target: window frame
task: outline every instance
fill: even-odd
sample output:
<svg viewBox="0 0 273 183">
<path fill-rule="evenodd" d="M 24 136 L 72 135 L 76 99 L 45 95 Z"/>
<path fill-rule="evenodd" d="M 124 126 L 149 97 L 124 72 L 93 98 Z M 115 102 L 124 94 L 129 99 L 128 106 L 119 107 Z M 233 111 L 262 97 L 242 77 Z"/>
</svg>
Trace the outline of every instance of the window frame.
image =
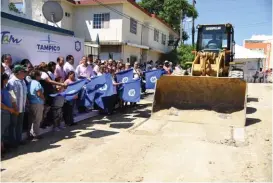
<svg viewBox="0 0 273 183">
<path fill-rule="evenodd" d="M 154 41 L 159 42 L 159 30 L 158 29 L 154 29 Z"/>
<path fill-rule="evenodd" d="M 130 18 L 130 32 L 133 34 L 137 35 L 137 20 L 133 18 Z M 135 27 L 135 31 L 134 29 Z"/>
<path fill-rule="evenodd" d="M 162 32 L 162 37 L 161 41 L 162 45 L 166 45 L 166 34 L 163 34 Z"/>
<path fill-rule="evenodd" d="M 97 13 L 93 14 L 93 26 L 92 24 L 93 29 L 109 29 L 110 27 L 110 14 L 109 12 L 107 13 Z"/>
</svg>

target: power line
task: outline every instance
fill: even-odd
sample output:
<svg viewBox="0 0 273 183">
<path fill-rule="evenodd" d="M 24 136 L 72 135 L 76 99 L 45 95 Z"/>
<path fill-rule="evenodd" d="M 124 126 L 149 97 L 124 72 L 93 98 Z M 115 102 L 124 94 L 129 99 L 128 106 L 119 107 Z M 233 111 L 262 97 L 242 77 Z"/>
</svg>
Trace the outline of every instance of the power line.
<svg viewBox="0 0 273 183">
<path fill-rule="evenodd" d="M 100 5 L 105 7 L 110 10 L 130 20 L 130 19 L 134 19 L 137 23 L 138 24 L 143 26 L 153 31 L 156 30 L 161 33 L 165 35 L 168 35 L 168 33 L 163 32 L 156 28 L 151 26 L 145 25 L 143 22 L 139 21 L 132 17 L 126 14 L 121 12 L 116 9 L 109 6 L 105 4 L 104 4 L 97 0 L 92 0 L 94 1 Z M 177 37 L 175 37 L 175 39 L 180 39 Z M 168 39 L 166 38 L 166 40 L 170 40 Z"/>
</svg>

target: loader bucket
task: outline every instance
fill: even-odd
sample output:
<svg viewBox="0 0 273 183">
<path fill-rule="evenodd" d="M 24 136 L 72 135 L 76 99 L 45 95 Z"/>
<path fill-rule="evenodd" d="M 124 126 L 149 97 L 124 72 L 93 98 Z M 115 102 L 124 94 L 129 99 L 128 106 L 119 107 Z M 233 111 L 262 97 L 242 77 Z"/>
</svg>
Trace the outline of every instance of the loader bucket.
<svg viewBox="0 0 273 183">
<path fill-rule="evenodd" d="M 245 81 L 237 78 L 211 77 L 189 76 L 163 76 L 157 81 L 152 110 L 152 118 L 156 119 L 181 122 L 203 123 L 208 124 L 215 124 L 227 126 L 244 127 L 246 118 L 246 99 L 247 85 Z"/>
</svg>

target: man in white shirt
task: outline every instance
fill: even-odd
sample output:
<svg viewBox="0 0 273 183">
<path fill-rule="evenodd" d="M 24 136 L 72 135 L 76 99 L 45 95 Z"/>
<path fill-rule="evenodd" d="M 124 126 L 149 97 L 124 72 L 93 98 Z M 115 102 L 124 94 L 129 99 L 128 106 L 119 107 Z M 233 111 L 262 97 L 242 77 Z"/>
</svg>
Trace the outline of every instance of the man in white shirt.
<svg viewBox="0 0 273 183">
<path fill-rule="evenodd" d="M 95 76 L 92 68 L 89 64 L 88 66 L 87 59 L 84 55 L 82 58 L 81 64 L 77 66 L 75 73 L 76 73 L 77 78 L 82 79 L 86 78 L 90 78 L 94 76 Z"/>
<path fill-rule="evenodd" d="M 10 54 L 4 54 L 1 59 L 2 65 L 3 66 L 5 71 L 4 72 L 10 77 L 12 73 L 12 72 L 10 68 L 12 64 L 12 58 Z"/>
<path fill-rule="evenodd" d="M 134 63 L 133 73 L 134 75 L 133 74 L 133 79 L 137 79 L 141 78 L 143 74 L 140 68 L 139 67 L 139 63 L 137 62 Z"/>
<path fill-rule="evenodd" d="M 74 57 L 72 55 L 68 55 L 66 58 L 66 63 L 64 65 L 64 71 L 66 74 L 67 76 L 68 72 L 73 71 L 75 72 L 74 65 L 73 67 L 74 63 Z"/>
<path fill-rule="evenodd" d="M 100 67 L 99 66 L 101 61 L 98 59 L 94 62 L 94 65 L 93 70 L 96 75 L 99 73 Z"/>
</svg>

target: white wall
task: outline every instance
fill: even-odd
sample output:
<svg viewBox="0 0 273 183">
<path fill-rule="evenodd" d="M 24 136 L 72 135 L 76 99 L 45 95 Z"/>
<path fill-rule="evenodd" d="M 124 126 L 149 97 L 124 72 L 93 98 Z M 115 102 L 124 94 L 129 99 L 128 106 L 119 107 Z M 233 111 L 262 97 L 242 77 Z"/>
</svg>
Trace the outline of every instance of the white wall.
<svg viewBox="0 0 273 183">
<path fill-rule="evenodd" d="M 116 41 L 121 42 L 122 40 L 122 18 L 116 13 L 104 7 L 96 5 L 97 6 L 76 6 L 74 10 L 74 19 L 73 26 L 75 34 L 75 36 L 80 37 L 85 39 L 85 41 L 96 41 L 96 37 L 98 33 L 99 35 L 100 41 Z M 93 15 L 97 13 L 110 13 L 110 24 L 108 29 L 93 29 Z M 122 12 L 122 4 L 115 4 L 113 5 L 108 5 Z"/>
<path fill-rule="evenodd" d="M 141 49 L 139 48 L 128 46 L 124 45 L 122 50 L 123 52 L 123 58 L 124 62 L 126 62 L 128 57 L 130 60 L 130 56 L 135 56 L 137 57 L 137 61 L 139 61 L 141 58 Z"/>
<path fill-rule="evenodd" d="M 26 58 L 30 60 L 34 64 L 32 65 L 37 65 L 44 61 L 44 62 L 55 61 L 58 56 L 63 56 L 65 57 L 70 54 L 74 56 L 75 60 L 75 66 L 84 54 L 83 47 L 84 43 L 82 39 L 79 39 L 75 37 L 63 36 L 55 34 L 50 34 L 51 40 L 56 42 L 48 43 L 47 39 L 49 35 L 49 32 L 44 32 L 29 30 L 22 28 L 15 28 L 1 25 L 2 31 L 11 32 L 4 35 L 7 36 L 12 36 L 18 41 L 6 41 L 2 43 L 1 48 L 1 54 L 8 53 L 12 55 L 14 62 L 19 61 Z"/>
<path fill-rule="evenodd" d="M 72 4 L 66 1 L 62 1 L 61 3 L 62 9 L 63 7 L 64 14 L 63 18 L 61 22 L 61 28 L 69 30 L 73 30 L 73 21 L 77 21 L 78 20 L 74 20 L 74 8 Z M 70 17 L 66 17 L 65 15 L 65 12 L 70 13 Z"/>
<path fill-rule="evenodd" d="M 25 18 L 32 19 L 32 13 L 31 0 L 23 0 L 23 4 L 25 8 L 23 8 L 23 13 L 17 13 L 13 11 L 10 11 L 9 8 L 9 0 L 1 0 L 1 11 L 4 12 L 17 16 Z"/>
<path fill-rule="evenodd" d="M 142 42 L 141 37 L 142 25 L 138 23 L 137 26 L 137 34 L 131 33 L 130 30 L 130 19 L 125 17 L 123 17 L 123 25 L 122 30 L 123 30 L 122 34 L 122 38 L 123 42 L 127 42 L 136 44 L 141 45 L 143 45 L 143 40 Z M 144 21 L 149 19 L 149 16 L 145 14 L 141 11 L 130 4 L 129 3 L 125 3 L 123 6 L 123 13 L 133 18 L 139 22 L 144 22 Z"/>
<path fill-rule="evenodd" d="M 148 54 L 147 59 L 148 61 L 153 60 L 154 62 L 158 60 L 159 60 L 159 59 L 161 55 L 161 53 L 151 50 L 149 50 L 147 56 Z"/>
<path fill-rule="evenodd" d="M 31 2 L 32 16 L 32 20 L 43 23 L 46 23 L 47 25 L 47 22 L 43 15 L 42 11 L 43 1 L 41 0 L 32 0 Z"/>
<path fill-rule="evenodd" d="M 61 35 L 67 36 L 67 34 L 57 32 L 53 31 L 52 31 L 38 27 L 22 23 L 15 21 L 9 20 L 11 19 L 1 18 L 1 26 L 7 26 L 17 28 L 28 30 L 39 31 L 39 32 L 50 33 Z"/>
<path fill-rule="evenodd" d="M 149 31 L 149 45 L 152 49 L 159 50 L 166 53 L 167 52 L 171 51 L 171 47 L 168 46 L 168 40 L 170 32 L 166 26 L 158 20 L 154 18 L 151 18 L 150 24 L 151 22 L 151 27 L 154 27 L 158 29 L 159 31 L 159 38 L 158 42 L 156 41 L 154 41 L 154 31 Z M 166 42 L 164 46 L 162 43 L 162 34 L 163 32 L 166 36 Z"/>
</svg>

